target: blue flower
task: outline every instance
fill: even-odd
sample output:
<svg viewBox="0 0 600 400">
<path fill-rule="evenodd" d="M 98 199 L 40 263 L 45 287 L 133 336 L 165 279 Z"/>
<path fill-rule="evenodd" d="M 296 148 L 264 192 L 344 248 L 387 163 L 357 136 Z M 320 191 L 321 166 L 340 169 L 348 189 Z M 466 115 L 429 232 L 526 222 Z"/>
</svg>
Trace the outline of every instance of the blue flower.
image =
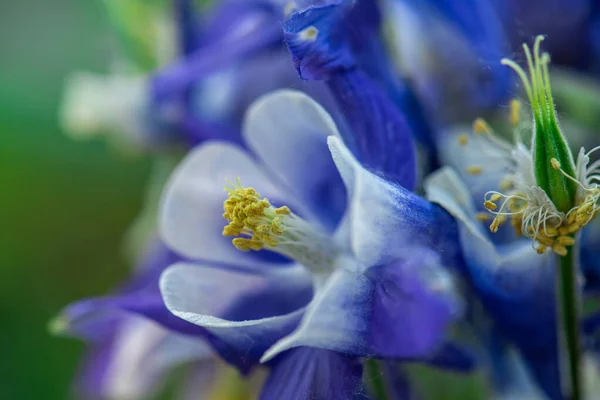
<svg viewBox="0 0 600 400">
<path fill-rule="evenodd" d="M 576 165 L 570 153 L 561 153 L 566 144 L 557 125 L 547 70 L 548 55 L 540 55 L 539 48 L 542 38 L 537 38 L 533 58 L 525 46 L 532 77 L 530 82 L 523 71 L 511 61 L 502 61 L 515 69 L 522 78 L 530 99 L 535 119 L 534 128 L 521 122 L 519 101 L 510 102 L 510 119 L 514 132 L 514 144 L 498 138 L 484 120 L 478 119 L 473 125 L 473 134 L 465 133 L 464 128 L 449 129 L 440 138 L 441 159 L 448 165 L 429 177 L 425 185 L 430 200 L 441 205 L 458 220 L 462 250 L 466 263 L 464 275 L 476 297 L 492 317 L 495 331 L 504 340 L 516 346 L 529 372 L 546 396 L 552 399 L 562 399 L 558 335 L 556 279 L 556 256 L 563 256 L 572 251 L 578 252 L 594 235 L 589 233 L 585 242 L 578 234 L 597 214 L 598 189 L 596 184 L 597 164 L 589 164 L 591 152 L 579 151 Z M 540 176 L 548 176 L 553 185 L 556 176 L 573 185 L 573 198 L 561 209 L 555 187 L 542 187 Z M 515 228 L 492 236 L 482 223 L 491 221 L 488 229 L 495 234 L 506 220 Z M 531 152 L 521 141 L 528 129 L 533 132 Z M 594 278 L 594 264 L 579 269 Z M 587 326 L 585 333 L 589 335 L 596 325 L 589 321 L 581 323 Z M 558 192 L 561 196 L 568 192 L 564 185 Z M 546 148 L 539 145 L 544 139 L 549 143 Z M 544 160 L 545 149 L 553 152 Z M 538 93 L 535 100 L 531 93 Z M 562 157 L 561 163 L 554 157 Z M 491 212 L 496 217 L 488 218 Z"/>
<path fill-rule="evenodd" d="M 512 82 L 510 73 L 500 65 L 500 59 L 511 51 L 499 16 L 492 3 L 486 0 L 452 1 L 388 0 L 384 2 L 394 48 L 397 55 L 397 63 L 410 79 L 414 80 L 419 95 L 425 103 L 430 114 L 439 123 L 461 122 L 495 106 L 506 98 Z"/>
<path fill-rule="evenodd" d="M 293 348 L 298 359 L 313 364 L 315 357 L 306 355 L 319 349 L 336 353 L 318 353 L 332 363 L 342 363 L 351 370 L 354 360 L 341 355 L 433 361 L 438 350 L 444 354 L 445 330 L 460 314 L 460 303 L 453 294 L 452 281 L 441 266 L 458 262 L 455 224 L 446 213 L 403 188 L 367 171 L 341 142 L 331 117 L 314 101 L 299 92 L 278 91 L 257 100 L 249 110 L 245 122 L 244 138 L 257 159 L 238 147 L 221 142 L 206 143 L 193 150 L 176 170 L 164 194 L 160 215 L 160 231 L 165 242 L 178 253 L 197 262 L 176 263 L 162 274 L 161 289 L 166 306 L 176 315 L 203 328 L 249 360 L 274 362 Z M 260 200 L 261 207 L 269 205 L 261 218 L 279 218 L 277 234 L 259 243 L 239 238 L 233 241 L 239 249 L 260 251 L 239 251 L 220 233 L 228 222 L 222 215 L 223 202 L 228 197 L 221 189 L 224 182 L 240 182 L 258 189 L 270 200 Z M 230 188 L 232 201 L 242 193 L 250 193 L 258 201 L 256 190 L 235 186 Z M 272 253 L 284 256 L 273 259 Z"/>
<path fill-rule="evenodd" d="M 75 384 L 75 390 L 83 398 L 98 398 L 115 399 L 119 398 L 142 399 L 160 390 L 172 368 L 182 364 L 214 364 L 214 353 L 206 342 L 189 335 L 173 332 L 141 314 L 140 309 L 146 311 L 151 308 L 157 313 L 169 314 L 162 302 L 158 286 L 158 279 L 162 271 L 178 258 L 156 239 L 148 246 L 148 250 L 139 264 L 139 271 L 129 284 L 111 296 L 81 300 L 67 307 L 51 324 L 55 333 L 76 337 L 85 340 L 90 345 Z M 198 328 L 190 324 L 189 334 Z M 195 387 L 196 391 L 205 388 Z"/>
</svg>

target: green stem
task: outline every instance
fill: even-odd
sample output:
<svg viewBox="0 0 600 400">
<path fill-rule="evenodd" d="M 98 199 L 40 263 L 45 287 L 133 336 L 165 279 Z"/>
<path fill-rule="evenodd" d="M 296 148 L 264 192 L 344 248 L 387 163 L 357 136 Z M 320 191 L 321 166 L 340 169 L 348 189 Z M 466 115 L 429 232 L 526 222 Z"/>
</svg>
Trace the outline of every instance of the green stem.
<svg viewBox="0 0 600 400">
<path fill-rule="evenodd" d="M 381 369 L 378 361 L 374 359 L 367 359 L 365 362 L 365 372 L 376 399 L 379 400 L 388 400 L 384 374 L 383 370 Z"/>
<path fill-rule="evenodd" d="M 577 273 L 574 260 L 575 254 L 571 249 L 566 256 L 560 257 L 557 286 L 560 317 L 559 328 L 559 354 L 567 357 L 561 357 L 561 369 L 568 372 L 568 381 L 563 380 L 563 384 L 569 383 L 568 390 L 563 389 L 565 399 L 572 400 L 582 400 L 581 373 L 581 350 L 579 326 L 580 302 L 580 291 L 577 282 Z"/>
</svg>

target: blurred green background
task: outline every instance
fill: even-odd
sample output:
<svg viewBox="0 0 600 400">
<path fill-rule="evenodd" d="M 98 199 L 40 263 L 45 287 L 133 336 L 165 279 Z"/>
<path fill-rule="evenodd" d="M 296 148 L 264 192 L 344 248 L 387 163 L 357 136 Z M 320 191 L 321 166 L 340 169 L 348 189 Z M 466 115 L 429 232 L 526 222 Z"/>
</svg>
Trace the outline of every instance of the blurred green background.
<svg viewBox="0 0 600 400">
<path fill-rule="evenodd" d="M 84 347 L 77 341 L 53 337 L 47 332 L 46 323 L 64 306 L 75 299 L 105 293 L 126 275 L 128 269 L 123 256 L 121 238 L 139 208 L 148 168 L 147 160 L 128 160 L 116 154 L 101 140 L 79 143 L 70 140 L 59 130 L 57 118 L 65 76 L 74 69 L 105 71 L 109 52 L 109 29 L 102 4 L 93 0 L 24 0 L 0 2 L 0 183 L 0 316 L 1 322 L 0 399 L 68 399 L 71 379 Z"/>
</svg>

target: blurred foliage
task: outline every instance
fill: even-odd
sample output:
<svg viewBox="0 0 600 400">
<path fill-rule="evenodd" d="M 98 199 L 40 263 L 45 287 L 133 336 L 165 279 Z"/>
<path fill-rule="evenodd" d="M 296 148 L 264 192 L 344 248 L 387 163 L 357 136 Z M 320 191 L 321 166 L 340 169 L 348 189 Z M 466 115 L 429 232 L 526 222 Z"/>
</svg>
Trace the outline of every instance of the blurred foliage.
<svg viewBox="0 0 600 400">
<path fill-rule="evenodd" d="M 104 294 L 127 274 L 128 266 L 123 262 L 121 237 L 139 209 L 148 166 L 145 160 L 125 160 L 114 154 L 102 143 L 74 143 L 64 136 L 58 128 L 57 113 L 65 76 L 74 69 L 105 70 L 111 44 L 105 10 L 97 0 L 25 0 L 0 3 L 0 55 L 0 180 L 2 187 L 0 198 L 0 308 L 3 350 L 0 359 L 0 399 L 67 399 L 71 380 L 83 347 L 79 342 L 51 337 L 46 330 L 47 321 L 69 302 L 87 296 Z"/>
</svg>

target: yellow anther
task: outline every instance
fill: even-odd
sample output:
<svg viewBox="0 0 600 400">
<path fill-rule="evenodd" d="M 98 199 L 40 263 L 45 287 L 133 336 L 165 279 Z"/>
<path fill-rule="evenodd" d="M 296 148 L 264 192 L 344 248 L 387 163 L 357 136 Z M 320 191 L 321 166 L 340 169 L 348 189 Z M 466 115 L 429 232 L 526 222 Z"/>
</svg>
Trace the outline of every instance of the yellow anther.
<svg viewBox="0 0 600 400">
<path fill-rule="evenodd" d="M 464 146 L 468 144 L 468 135 L 464 133 L 463 133 L 459 135 L 458 139 L 461 146 Z"/>
<path fill-rule="evenodd" d="M 486 121 L 481 118 L 477 118 L 474 122 L 473 125 L 473 129 L 474 133 L 479 135 L 484 133 L 487 134 L 491 134 L 492 131 L 490 127 Z"/>
<path fill-rule="evenodd" d="M 489 221 L 490 217 L 491 218 L 490 214 L 480 212 L 476 214 L 476 218 L 478 221 L 485 222 Z"/>
<path fill-rule="evenodd" d="M 276 209 L 275 212 L 280 215 L 288 215 L 292 212 L 291 211 L 287 206 L 283 206 Z"/>
<path fill-rule="evenodd" d="M 520 100 L 514 99 L 510 101 L 510 122 L 513 127 L 515 127 L 519 124 L 520 120 L 521 111 L 522 103 Z"/>
<path fill-rule="evenodd" d="M 495 202 L 502 198 L 502 195 L 501 195 L 497 193 L 493 194 L 490 198 L 490 201 L 493 202 Z"/>
<path fill-rule="evenodd" d="M 564 246 L 557 243 L 553 245 L 552 244 L 552 248 L 553 252 L 561 256 L 566 256 L 567 254 L 567 248 Z"/>
<path fill-rule="evenodd" d="M 559 244 L 565 246 L 571 246 L 575 244 L 575 239 L 569 236 L 561 236 L 555 241 Z"/>
<path fill-rule="evenodd" d="M 484 202 L 484 207 L 489 210 L 492 211 L 497 209 L 497 205 L 492 202 L 488 200 Z"/>
<path fill-rule="evenodd" d="M 499 225 L 500 225 L 505 222 L 506 218 L 502 216 L 494 218 L 490 227 L 490 231 L 494 233 L 495 233 L 498 231 Z"/>
<path fill-rule="evenodd" d="M 555 158 L 550 159 L 552 167 L 556 170 L 560 170 L 561 169 L 561 165 L 559 161 Z"/>
<path fill-rule="evenodd" d="M 290 210 L 286 205 L 275 209 L 266 198 L 261 198 L 259 193 L 254 188 L 244 188 L 238 180 L 237 184 L 232 187 L 225 187 L 228 192 L 228 197 L 224 202 L 224 217 L 230 222 L 223 230 L 223 236 L 236 236 L 243 235 L 250 236 L 250 238 L 234 238 L 232 241 L 235 246 L 242 251 L 259 250 L 266 246 L 275 247 L 279 242 L 277 238 L 284 234 L 285 228 L 281 218 L 291 214 Z"/>
<path fill-rule="evenodd" d="M 263 248 L 263 244 L 259 241 L 254 239 L 255 238 L 250 239 L 244 238 L 233 238 L 232 242 L 236 248 L 242 251 L 247 251 L 252 250 L 257 251 L 262 249 Z"/>
<path fill-rule="evenodd" d="M 540 244 L 536 249 L 536 250 L 538 254 L 542 254 L 546 251 L 547 247 L 548 246 L 544 245 Z"/>
<path fill-rule="evenodd" d="M 480 166 L 468 166 L 465 171 L 469 174 L 472 175 L 479 175 L 483 172 L 483 168 Z"/>
</svg>

